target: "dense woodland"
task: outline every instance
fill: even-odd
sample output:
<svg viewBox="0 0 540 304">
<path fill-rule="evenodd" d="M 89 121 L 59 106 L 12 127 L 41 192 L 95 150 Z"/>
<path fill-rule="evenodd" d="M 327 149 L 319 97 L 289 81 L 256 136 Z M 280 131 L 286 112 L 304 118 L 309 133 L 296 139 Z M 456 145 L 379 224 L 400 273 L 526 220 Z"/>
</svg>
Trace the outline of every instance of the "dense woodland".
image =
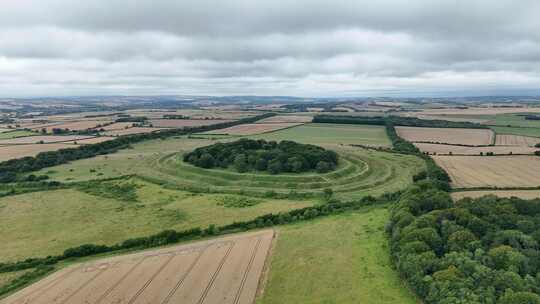
<svg viewBox="0 0 540 304">
<path fill-rule="evenodd" d="M 292 141 L 283 141 L 279 142 L 260 140 L 241 139 L 237 141 L 228 143 L 218 143 L 208 146 L 198 148 L 191 152 L 184 155 L 184 161 L 203 168 L 234 168 L 237 172 L 258 171 L 267 171 L 272 174 L 278 174 L 282 172 L 295 173 L 305 172 L 314 170 L 320 173 L 331 171 L 337 166 L 338 160 L 338 155 L 334 152 L 317 146 L 297 143 Z"/>
<path fill-rule="evenodd" d="M 418 183 L 401 196 L 398 202 L 393 208 L 389 230 L 391 234 L 391 250 L 398 269 L 418 295 L 422 297 L 426 303 L 494 303 L 499 304 L 540 303 L 540 200 L 529 201 L 516 198 L 507 199 L 491 196 L 475 199 L 464 199 L 454 204 L 449 194 L 440 190 L 427 180 Z"/>
</svg>

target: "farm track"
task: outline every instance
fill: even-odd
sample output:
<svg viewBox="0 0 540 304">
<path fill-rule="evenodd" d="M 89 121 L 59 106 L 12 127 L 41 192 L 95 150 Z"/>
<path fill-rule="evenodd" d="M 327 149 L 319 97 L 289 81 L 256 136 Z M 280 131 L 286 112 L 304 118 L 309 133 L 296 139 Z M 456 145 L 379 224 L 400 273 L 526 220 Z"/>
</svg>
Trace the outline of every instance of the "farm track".
<svg viewBox="0 0 540 304">
<path fill-rule="evenodd" d="M 36 283 L 1 301 L 0 304 L 36 304 L 40 303 L 57 304 L 65 303 L 106 304 L 143 304 L 153 303 L 160 304 L 175 303 L 198 304 L 251 304 L 254 299 L 261 275 L 274 234 L 273 230 L 267 230 L 232 236 L 190 244 L 121 256 L 116 256 L 77 266 L 71 266 Z"/>
</svg>

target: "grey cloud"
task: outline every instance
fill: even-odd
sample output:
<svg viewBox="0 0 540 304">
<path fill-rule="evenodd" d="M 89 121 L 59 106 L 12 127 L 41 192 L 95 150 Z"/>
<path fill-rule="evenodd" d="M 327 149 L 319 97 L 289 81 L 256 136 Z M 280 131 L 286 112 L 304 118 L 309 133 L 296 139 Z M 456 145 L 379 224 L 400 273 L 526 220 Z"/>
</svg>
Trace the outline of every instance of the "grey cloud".
<svg viewBox="0 0 540 304">
<path fill-rule="evenodd" d="M 210 94 L 264 94 L 337 95 L 355 92 L 415 92 L 444 89 L 483 89 L 494 85 L 522 88 L 540 87 L 540 59 L 540 2 L 535 0 L 463 1 L 394 0 L 364 1 L 336 0 L 263 1 L 241 0 L 168 0 L 139 1 L 117 0 L 70 1 L 66 0 L 4 0 L 0 12 L 0 95 L 10 94 L 72 92 L 134 92 L 159 93 L 164 92 Z"/>
</svg>

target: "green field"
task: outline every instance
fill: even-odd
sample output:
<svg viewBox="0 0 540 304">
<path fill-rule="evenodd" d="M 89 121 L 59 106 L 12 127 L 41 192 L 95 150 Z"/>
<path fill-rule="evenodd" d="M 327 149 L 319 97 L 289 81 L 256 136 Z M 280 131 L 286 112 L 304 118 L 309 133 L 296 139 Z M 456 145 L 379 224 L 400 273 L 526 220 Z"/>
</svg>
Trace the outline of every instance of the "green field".
<svg viewBox="0 0 540 304">
<path fill-rule="evenodd" d="M 505 134 L 518 135 L 536 137 L 540 137 L 540 128 L 533 128 L 529 127 L 525 128 L 509 127 L 495 126 L 489 127 L 494 130 L 497 134 Z"/>
<path fill-rule="evenodd" d="M 38 135 L 38 133 L 24 130 L 13 130 L 15 131 L 11 131 L 0 133 L 0 139 L 8 139 L 20 137 L 24 137 L 29 136 Z"/>
<path fill-rule="evenodd" d="M 386 134 L 384 126 L 361 125 L 345 124 L 325 124 L 311 123 L 300 126 L 263 134 L 251 136 L 251 138 L 262 138 L 268 140 L 293 140 L 302 143 L 318 145 L 331 145 L 342 144 L 346 145 L 353 144 L 357 144 L 375 146 L 382 146 L 389 147 L 391 144 Z"/>
<path fill-rule="evenodd" d="M 267 197 L 276 194 L 281 197 L 285 195 L 300 195 L 304 197 L 320 197 L 326 188 L 332 189 L 337 198 L 344 199 L 358 198 L 367 195 L 379 195 L 385 192 L 402 189 L 410 183 L 412 176 L 424 168 L 423 161 L 416 157 L 346 146 L 336 145 L 339 140 L 332 136 L 344 130 L 354 130 L 354 132 L 345 131 L 340 139 L 347 139 L 350 143 L 355 142 L 354 136 L 361 138 L 372 138 L 371 142 L 363 139 L 357 143 L 373 143 L 380 132 L 383 137 L 377 138 L 380 142 L 388 140 L 383 128 L 367 126 L 314 124 L 262 135 L 265 139 L 293 139 L 300 142 L 318 144 L 334 150 L 340 154 L 340 163 L 337 170 L 324 174 L 307 173 L 303 174 L 281 174 L 276 176 L 263 173 L 238 173 L 227 170 L 197 168 L 182 161 L 182 154 L 195 148 L 215 143 L 216 140 L 184 137 L 146 142 L 110 155 L 100 156 L 42 170 L 36 174 L 47 174 L 54 180 L 65 182 L 73 182 L 116 177 L 126 175 L 135 175 L 147 181 L 162 185 L 168 188 L 196 192 L 224 193 Z M 369 136 L 364 134 L 362 130 L 369 130 Z"/>
<path fill-rule="evenodd" d="M 118 199 L 92 195 L 71 189 L 37 192 L 0 198 L 0 243 L 7 245 L 0 247 L 0 262 L 18 260 L 30 257 L 38 257 L 62 253 L 64 249 L 86 243 L 111 244 L 130 238 L 149 235 L 167 229 L 182 230 L 200 226 L 205 229 L 209 224 L 224 225 L 236 221 L 249 220 L 263 214 L 301 208 L 312 205 L 314 201 L 300 201 L 268 199 L 251 199 L 256 205 L 241 208 L 229 207 L 227 202 L 243 201 L 238 196 L 218 194 L 197 194 L 181 191 L 165 189 L 157 185 L 134 180 L 138 201 L 122 201 Z"/>
<path fill-rule="evenodd" d="M 279 227 L 278 235 L 271 262 L 271 268 L 263 295 L 256 303 L 263 304 L 306 303 L 329 303 L 396 304 L 417 303 L 413 293 L 408 290 L 392 267 L 389 255 L 389 250 L 384 228 L 388 220 L 388 212 L 384 207 L 366 209 L 358 212 L 333 216 L 317 220 Z"/>
</svg>

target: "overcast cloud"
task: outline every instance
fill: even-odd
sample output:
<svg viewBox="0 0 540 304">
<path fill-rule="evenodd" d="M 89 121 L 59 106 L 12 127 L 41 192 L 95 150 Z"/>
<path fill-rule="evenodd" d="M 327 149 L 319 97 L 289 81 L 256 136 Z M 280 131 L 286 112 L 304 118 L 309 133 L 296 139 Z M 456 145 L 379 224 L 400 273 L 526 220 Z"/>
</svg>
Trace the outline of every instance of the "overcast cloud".
<svg viewBox="0 0 540 304">
<path fill-rule="evenodd" d="M 160 94 L 344 96 L 377 96 L 525 94 L 540 94 L 540 0 L 470 0 L 466 1 L 400 0 L 357 1 L 345 0 L 297 0 L 293 1 L 267 0 L 97 0 L 85 1 L 63 0 L 0 0 L 0 96 L 24 96 Z"/>
</svg>

